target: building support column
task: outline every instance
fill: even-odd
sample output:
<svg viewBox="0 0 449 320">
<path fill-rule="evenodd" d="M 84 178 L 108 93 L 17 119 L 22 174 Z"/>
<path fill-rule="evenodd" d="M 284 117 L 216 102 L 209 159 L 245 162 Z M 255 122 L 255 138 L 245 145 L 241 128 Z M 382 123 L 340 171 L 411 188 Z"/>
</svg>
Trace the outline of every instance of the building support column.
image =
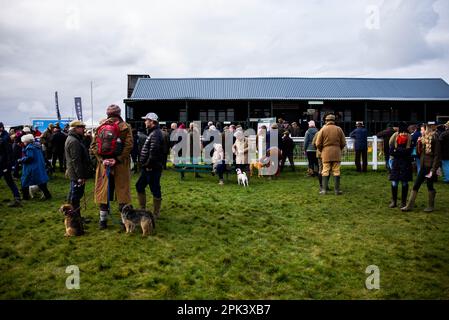
<svg viewBox="0 0 449 320">
<path fill-rule="evenodd" d="M 274 111 L 273 105 L 273 101 L 271 101 L 271 104 L 270 109 L 271 107 L 270 111 L 270 115 L 273 119 L 274 115 L 273 109 Z"/>
<path fill-rule="evenodd" d="M 364 119 L 365 127 L 368 123 L 368 103 L 369 102 L 365 101 L 364 110 Z"/>
<path fill-rule="evenodd" d="M 424 122 L 425 122 L 429 121 L 427 119 L 427 103 L 424 103 Z"/>
<path fill-rule="evenodd" d="M 250 101 L 248 101 L 247 106 L 247 127 L 249 127 L 250 123 Z"/>
<path fill-rule="evenodd" d="M 187 100 L 185 101 L 186 117 L 186 122 L 187 122 L 189 121 L 189 104 Z M 188 127 L 187 123 L 186 124 L 187 129 Z"/>
</svg>

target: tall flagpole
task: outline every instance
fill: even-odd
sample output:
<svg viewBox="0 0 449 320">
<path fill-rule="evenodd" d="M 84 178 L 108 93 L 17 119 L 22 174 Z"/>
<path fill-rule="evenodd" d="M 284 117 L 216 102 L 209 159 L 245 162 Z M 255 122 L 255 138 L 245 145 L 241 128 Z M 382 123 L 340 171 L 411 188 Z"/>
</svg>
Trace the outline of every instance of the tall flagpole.
<svg viewBox="0 0 449 320">
<path fill-rule="evenodd" d="M 91 125 L 93 129 L 93 115 L 94 117 L 93 110 L 93 81 L 91 81 Z"/>
</svg>

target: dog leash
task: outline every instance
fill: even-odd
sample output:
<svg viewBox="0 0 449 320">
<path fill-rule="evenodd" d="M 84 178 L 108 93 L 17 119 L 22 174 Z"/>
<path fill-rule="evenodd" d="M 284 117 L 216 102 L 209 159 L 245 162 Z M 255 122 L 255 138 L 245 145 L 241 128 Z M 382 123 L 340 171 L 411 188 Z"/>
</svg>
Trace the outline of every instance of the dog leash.
<svg viewBox="0 0 449 320">
<path fill-rule="evenodd" d="M 106 166 L 106 173 L 108 181 L 107 186 L 107 204 L 109 216 L 110 216 L 113 223 L 121 225 L 120 224 L 121 221 L 118 220 L 112 215 L 110 205 L 110 166 Z"/>
</svg>

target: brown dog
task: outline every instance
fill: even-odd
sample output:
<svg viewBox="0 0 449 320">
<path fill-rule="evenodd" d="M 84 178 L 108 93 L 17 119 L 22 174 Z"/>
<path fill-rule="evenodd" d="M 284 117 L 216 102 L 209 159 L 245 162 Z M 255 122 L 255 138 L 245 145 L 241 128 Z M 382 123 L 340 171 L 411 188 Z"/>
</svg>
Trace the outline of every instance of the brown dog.
<svg viewBox="0 0 449 320">
<path fill-rule="evenodd" d="M 130 205 L 126 205 L 122 208 L 121 217 L 126 229 L 126 233 L 132 233 L 134 230 L 137 224 L 141 224 L 142 232 L 143 236 L 149 235 L 154 230 L 155 226 L 155 221 L 154 217 L 152 213 L 148 211 L 139 209 L 135 209 Z"/>
<path fill-rule="evenodd" d="M 84 229 L 82 221 L 80 214 L 78 210 L 74 210 L 72 205 L 70 204 L 65 204 L 60 207 L 59 211 L 64 214 L 64 223 L 66 230 L 65 236 L 69 237 L 72 236 L 80 236 L 84 234 Z"/>
<path fill-rule="evenodd" d="M 257 161 L 250 164 L 250 177 L 254 176 L 253 175 L 254 169 L 257 169 L 258 171 L 258 177 L 260 178 L 262 176 L 261 173 L 261 169 L 263 166 L 263 164 L 261 162 Z"/>
</svg>

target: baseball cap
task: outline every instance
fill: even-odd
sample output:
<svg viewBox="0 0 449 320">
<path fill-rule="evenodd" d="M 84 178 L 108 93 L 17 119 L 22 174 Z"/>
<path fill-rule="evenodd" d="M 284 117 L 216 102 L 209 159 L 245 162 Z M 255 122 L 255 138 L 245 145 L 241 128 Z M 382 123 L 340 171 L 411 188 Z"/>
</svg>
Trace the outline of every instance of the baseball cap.
<svg viewBox="0 0 449 320">
<path fill-rule="evenodd" d="M 158 116 L 154 113 L 149 113 L 144 117 L 142 117 L 142 119 L 147 120 L 158 121 Z"/>
</svg>

